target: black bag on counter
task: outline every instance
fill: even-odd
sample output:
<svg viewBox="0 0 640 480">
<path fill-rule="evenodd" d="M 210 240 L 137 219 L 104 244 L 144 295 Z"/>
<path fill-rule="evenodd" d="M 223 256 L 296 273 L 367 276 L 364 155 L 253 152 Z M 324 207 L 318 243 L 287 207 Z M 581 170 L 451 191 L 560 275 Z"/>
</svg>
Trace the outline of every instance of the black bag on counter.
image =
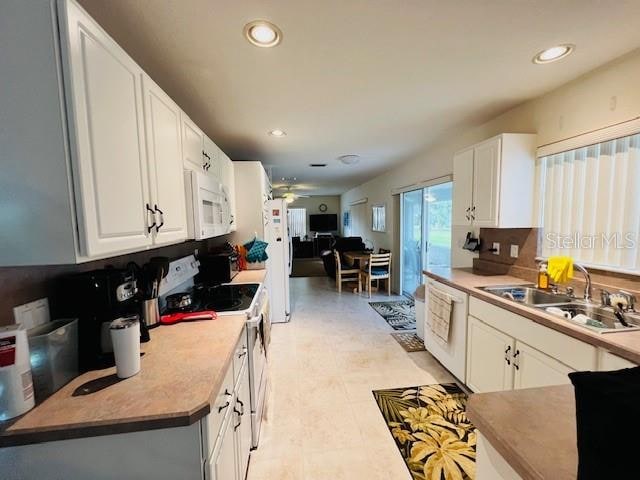
<svg viewBox="0 0 640 480">
<path fill-rule="evenodd" d="M 635 451 L 640 430 L 640 367 L 604 372 L 576 372 L 568 374 L 575 390 L 578 458 L 578 480 L 627 479 L 640 478 L 638 456 Z"/>
</svg>

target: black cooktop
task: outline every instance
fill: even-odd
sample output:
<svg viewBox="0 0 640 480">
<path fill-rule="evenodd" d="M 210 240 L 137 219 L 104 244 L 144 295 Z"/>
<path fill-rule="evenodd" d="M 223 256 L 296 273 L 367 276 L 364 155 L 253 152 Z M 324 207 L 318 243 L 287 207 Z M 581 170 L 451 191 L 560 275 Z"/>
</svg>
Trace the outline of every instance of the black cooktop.
<svg viewBox="0 0 640 480">
<path fill-rule="evenodd" d="M 241 311 L 249 309 L 259 287 L 258 283 L 249 283 L 245 284 L 224 284 L 212 286 L 204 284 L 198 284 L 187 291 L 193 295 L 193 299 L 192 303 L 189 307 L 179 310 L 183 312 L 190 312 L 208 310 L 213 310 L 217 312 L 222 312 Z M 168 310 L 164 313 L 174 313 Z"/>
</svg>

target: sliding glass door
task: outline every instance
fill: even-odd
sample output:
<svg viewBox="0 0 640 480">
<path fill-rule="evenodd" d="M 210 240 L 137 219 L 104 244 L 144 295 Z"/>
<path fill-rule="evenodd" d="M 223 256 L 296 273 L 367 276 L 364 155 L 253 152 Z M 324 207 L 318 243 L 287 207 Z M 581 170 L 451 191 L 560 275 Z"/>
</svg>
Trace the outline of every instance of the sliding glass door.
<svg viewBox="0 0 640 480">
<path fill-rule="evenodd" d="M 432 267 L 445 267 L 450 266 L 451 247 L 451 219 L 452 197 L 452 181 L 403 193 L 401 201 L 401 270 L 402 292 L 410 296 L 422 282 L 422 270 Z"/>
</svg>

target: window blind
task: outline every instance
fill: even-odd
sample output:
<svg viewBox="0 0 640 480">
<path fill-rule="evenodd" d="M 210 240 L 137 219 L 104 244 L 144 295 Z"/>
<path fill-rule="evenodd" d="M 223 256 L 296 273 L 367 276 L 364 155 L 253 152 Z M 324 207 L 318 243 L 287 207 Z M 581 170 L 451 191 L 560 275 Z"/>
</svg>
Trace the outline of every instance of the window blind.
<svg viewBox="0 0 640 480">
<path fill-rule="evenodd" d="M 306 224 L 306 208 L 288 208 L 288 225 L 291 238 L 292 237 L 297 237 L 304 238 L 307 233 Z"/>
<path fill-rule="evenodd" d="M 567 255 L 584 264 L 616 270 L 640 273 L 640 251 L 638 244 L 640 237 L 640 133 L 537 158 L 537 167 L 542 203 L 539 213 L 542 227 L 542 256 Z"/>
</svg>

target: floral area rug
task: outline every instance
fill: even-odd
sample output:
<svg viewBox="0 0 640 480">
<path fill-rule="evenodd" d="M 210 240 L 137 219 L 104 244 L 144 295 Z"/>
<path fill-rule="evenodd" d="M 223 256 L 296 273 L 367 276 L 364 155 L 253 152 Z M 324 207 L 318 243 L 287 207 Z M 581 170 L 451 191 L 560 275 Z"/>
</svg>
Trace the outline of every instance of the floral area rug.
<svg viewBox="0 0 640 480">
<path fill-rule="evenodd" d="M 475 427 L 469 422 L 465 411 L 467 396 L 456 384 L 436 384 L 422 386 L 372 391 L 373 395 L 414 480 L 475 480 L 476 434 Z"/>
<path fill-rule="evenodd" d="M 376 310 L 394 330 L 415 330 L 416 328 L 415 305 L 413 300 L 401 300 L 397 301 L 375 302 L 369 302 L 370 306 Z"/>
</svg>

